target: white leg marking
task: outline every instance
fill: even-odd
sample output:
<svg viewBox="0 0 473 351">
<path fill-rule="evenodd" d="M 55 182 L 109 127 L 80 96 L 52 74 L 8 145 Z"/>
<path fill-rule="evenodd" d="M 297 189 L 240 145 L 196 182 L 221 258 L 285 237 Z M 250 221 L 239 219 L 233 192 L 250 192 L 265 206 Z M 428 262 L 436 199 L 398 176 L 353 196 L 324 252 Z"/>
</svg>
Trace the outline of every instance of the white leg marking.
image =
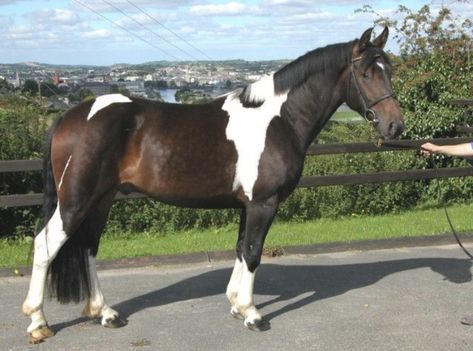
<svg viewBox="0 0 473 351">
<path fill-rule="evenodd" d="M 270 123 L 273 118 L 280 115 L 281 106 L 287 100 L 287 93 L 275 95 L 273 76 L 271 75 L 251 85 L 250 99 L 257 100 L 264 100 L 264 102 L 260 107 L 252 108 L 244 108 L 237 93 L 228 96 L 221 108 L 229 114 L 229 120 L 226 130 L 227 139 L 234 142 L 238 155 L 233 186 L 234 192 L 240 185 L 250 201 L 253 195 L 253 188 L 258 176 L 258 166 L 261 155 L 264 150 L 267 130 Z"/>
<path fill-rule="evenodd" d="M 112 104 L 117 103 L 129 103 L 133 101 L 129 98 L 121 94 L 110 94 L 106 95 L 100 96 L 96 98 L 87 117 L 87 120 L 90 120 L 97 112 L 106 107 Z"/>
<path fill-rule="evenodd" d="M 243 266 L 243 262 L 242 262 L 237 258 L 228 284 L 227 287 L 226 294 L 228 299 L 232 306 L 232 310 L 236 302 L 236 301 L 240 287 Z"/>
<path fill-rule="evenodd" d="M 48 268 L 50 264 L 60 249 L 67 239 L 67 236 L 63 228 L 63 224 L 60 213 L 59 202 L 57 208 L 45 227 L 36 237 L 34 241 L 34 257 L 32 273 L 28 294 L 23 305 L 23 312 L 27 315 L 31 316 L 32 322 L 26 331 L 30 332 L 47 323 L 43 315 L 42 309 L 44 298 L 44 292 Z"/>
<path fill-rule="evenodd" d="M 254 305 L 253 294 L 254 285 L 255 277 L 255 272 L 250 272 L 246 263 L 243 258 L 243 264 L 242 271 L 240 288 L 237 297 L 236 309 L 246 318 L 244 322 L 246 326 L 247 326 L 261 320 L 261 315 Z"/>
<path fill-rule="evenodd" d="M 66 170 L 68 169 L 72 156 L 73 155 L 69 156 L 68 160 L 63 171 L 62 175 L 60 179 L 60 181 L 58 185 L 58 189 L 62 189 L 61 188 Z"/>
<path fill-rule="evenodd" d="M 103 296 L 100 285 L 97 273 L 96 266 L 96 258 L 90 255 L 89 256 L 89 270 L 90 282 L 91 296 L 84 310 L 84 314 L 85 314 L 91 318 L 102 317 L 101 322 L 102 326 L 106 324 L 106 320 L 118 316 L 118 313 L 107 305 Z"/>
</svg>

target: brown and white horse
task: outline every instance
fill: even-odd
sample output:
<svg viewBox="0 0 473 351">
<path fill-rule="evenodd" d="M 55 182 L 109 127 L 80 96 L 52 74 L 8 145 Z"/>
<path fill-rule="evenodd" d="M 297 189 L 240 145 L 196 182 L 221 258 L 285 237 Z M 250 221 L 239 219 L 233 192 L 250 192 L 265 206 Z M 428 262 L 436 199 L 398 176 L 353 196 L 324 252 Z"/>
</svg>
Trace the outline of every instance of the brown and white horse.
<svg viewBox="0 0 473 351">
<path fill-rule="evenodd" d="M 241 208 L 241 218 L 236 247 L 236 261 L 226 292 L 231 305 L 231 315 L 243 319 L 246 327 L 257 330 L 265 326 L 253 300 L 255 272 L 260 263 L 264 240 L 280 203 L 293 191 L 301 175 L 306 150 L 337 108 L 345 102 L 375 126 L 382 138 L 394 138 L 403 131 L 403 122 L 399 104 L 394 96 L 391 84 L 391 64 L 383 49 L 389 33 L 386 27 L 381 34 L 371 42 L 372 29 L 365 31 L 360 39 L 313 50 L 290 63 L 278 71 L 243 89 L 201 105 L 180 105 L 149 101 L 117 94 L 107 95 L 82 103 L 66 112 L 51 128 L 45 164 L 45 227 L 35 238 L 34 262 L 29 290 L 22 311 L 33 320 L 27 330 L 34 338 L 41 339 L 52 335 L 42 311 L 46 281 L 49 273 L 52 286 L 60 302 L 87 300 L 84 313 L 91 318 L 101 318 L 101 324 L 107 327 L 120 327 L 127 323 L 104 300 L 96 273 L 95 262 L 100 237 L 116 192 L 142 192 L 160 201 L 178 206 L 206 208 Z"/>
</svg>

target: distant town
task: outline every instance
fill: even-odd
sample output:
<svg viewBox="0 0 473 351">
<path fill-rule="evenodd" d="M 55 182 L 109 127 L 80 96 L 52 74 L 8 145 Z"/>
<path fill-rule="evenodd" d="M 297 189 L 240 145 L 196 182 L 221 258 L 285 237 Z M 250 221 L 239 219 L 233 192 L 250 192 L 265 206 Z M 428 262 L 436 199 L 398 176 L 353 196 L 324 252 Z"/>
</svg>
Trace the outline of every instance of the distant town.
<svg viewBox="0 0 473 351">
<path fill-rule="evenodd" d="M 0 64 L 0 94 L 15 91 L 35 95 L 48 101 L 59 109 L 64 109 L 72 106 L 85 99 L 112 93 L 121 93 L 128 95 L 163 101 L 189 103 L 204 102 L 250 83 L 258 80 L 264 75 L 276 70 L 289 61 L 262 61 L 252 62 L 240 60 L 231 61 L 173 62 L 153 62 L 136 65 L 124 64 L 116 64 L 112 66 L 81 66 L 51 65 L 32 62 L 15 64 Z"/>
</svg>

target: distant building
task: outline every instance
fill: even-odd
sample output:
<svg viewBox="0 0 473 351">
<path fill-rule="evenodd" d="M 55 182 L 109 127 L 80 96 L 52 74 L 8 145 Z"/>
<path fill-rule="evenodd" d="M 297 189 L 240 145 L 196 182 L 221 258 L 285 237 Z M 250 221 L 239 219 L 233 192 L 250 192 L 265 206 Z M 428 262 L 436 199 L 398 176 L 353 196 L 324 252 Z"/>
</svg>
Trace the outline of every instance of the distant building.
<svg viewBox="0 0 473 351">
<path fill-rule="evenodd" d="M 101 82 L 84 82 L 83 87 L 92 91 L 95 96 L 99 96 L 109 94 L 111 93 L 111 86 L 109 83 Z"/>
<path fill-rule="evenodd" d="M 6 79 L 8 83 L 14 87 L 14 88 L 18 88 L 21 87 L 21 81 L 19 77 L 19 73 L 17 70 L 16 73 L 15 78 L 7 79 Z"/>
<path fill-rule="evenodd" d="M 61 82 L 61 81 L 58 71 L 56 71 L 53 76 L 52 79 L 54 85 L 58 86 Z"/>
<path fill-rule="evenodd" d="M 136 93 L 141 93 L 145 91 L 144 86 L 144 81 L 118 81 L 120 82 L 115 82 L 115 83 L 117 86 L 126 88 L 131 94 Z"/>
</svg>

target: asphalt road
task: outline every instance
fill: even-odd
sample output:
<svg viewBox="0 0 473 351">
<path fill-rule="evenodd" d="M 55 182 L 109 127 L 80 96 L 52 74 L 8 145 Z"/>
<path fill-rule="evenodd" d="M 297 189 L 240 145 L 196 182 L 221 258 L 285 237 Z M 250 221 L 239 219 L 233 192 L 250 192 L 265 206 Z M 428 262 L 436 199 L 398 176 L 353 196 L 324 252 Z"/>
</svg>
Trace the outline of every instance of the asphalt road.
<svg viewBox="0 0 473 351">
<path fill-rule="evenodd" d="M 242 322 L 231 317 L 224 293 L 233 262 L 229 261 L 207 262 L 168 266 L 107 270 L 99 272 L 105 296 L 110 304 L 128 318 L 129 324 L 122 329 L 110 330 L 79 316 L 82 305 L 60 305 L 52 301 L 46 301 L 45 311 L 50 325 L 57 335 L 39 345 L 29 345 L 25 329 L 30 321 L 21 314 L 21 304 L 26 292 L 29 277 L 0 277 L 0 350 L 336 350 L 471 350 L 473 346 L 473 327 L 462 325 L 459 320 L 465 315 L 473 313 L 472 264 L 455 245 L 430 247 L 346 252 L 309 255 L 291 255 L 271 259 L 266 257 L 257 275 L 255 294 L 256 303 L 271 324 L 271 329 L 265 332 L 253 332 L 245 329 Z"/>
</svg>

